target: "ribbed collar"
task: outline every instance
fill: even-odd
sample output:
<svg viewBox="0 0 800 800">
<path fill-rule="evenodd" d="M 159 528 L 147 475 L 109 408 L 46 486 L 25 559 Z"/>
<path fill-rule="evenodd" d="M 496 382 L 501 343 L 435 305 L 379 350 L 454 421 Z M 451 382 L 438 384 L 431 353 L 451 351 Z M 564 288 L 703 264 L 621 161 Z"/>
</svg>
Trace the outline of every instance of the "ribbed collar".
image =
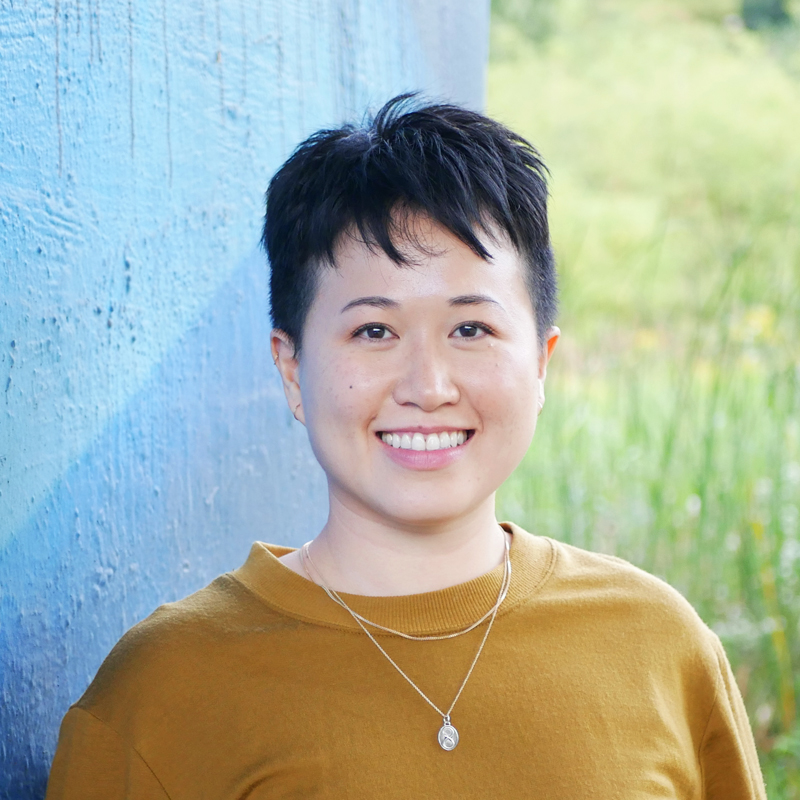
<svg viewBox="0 0 800 800">
<path fill-rule="evenodd" d="M 491 608 L 497 597 L 503 575 L 503 565 L 488 573 L 464 583 L 438 591 L 404 596 L 375 597 L 343 593 L 339 594 L 354 611 L 379 624 L 414 634 L 446 633 L 469 625 Z M 328 596 L 323 589 L 284 566 L 277 558 L 290 552 L 293 548 L 256 542 L 243 566 L 231 574 L 270 606 L 283 613 L 308 622 L 347 629 L 360 630 L 351 616 Z M 547 538 L 533 536 L 512 523 L 501 523 L 512 535 L 510 553 L 512 576 L 508 594 L 499 612 L 505 614 L 526 599 L 543 584 L 552 571 L 556 552 L 553 542 Z"/>
</svg>

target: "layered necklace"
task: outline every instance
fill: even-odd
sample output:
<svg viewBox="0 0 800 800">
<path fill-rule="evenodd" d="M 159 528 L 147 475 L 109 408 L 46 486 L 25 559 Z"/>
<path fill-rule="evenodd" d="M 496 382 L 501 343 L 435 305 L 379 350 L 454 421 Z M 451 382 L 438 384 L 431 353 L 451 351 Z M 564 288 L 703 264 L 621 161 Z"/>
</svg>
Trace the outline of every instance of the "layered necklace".
<svg viewBox="0 0 800 800">
<path fill-rule="evenodd" d="M 420 696 L 424 701 L 442 717 L 443 722 L 438 734 L 438 742 L 444 751 L 452 751 L 459 743 L 459 734 L 451 721 L 451 714 L 467 683 L 483 650 L 499 609 L 507 595 L 511 580 L 511 565 L 508 538 L 504 533 L 504 573 L 497 599 L 491 608 L 479 619 L 462 629 L 446 634 L 413 635 L 378 624 L 352 610 L 338 593 L 327 586 L 318 568 L 314 565 L 310 551 L 310 541 L 301 548 L 301 561 L 304 569 L 310 580 L 318 584 L 332 600 L 346 610 L 367 636 L 394 668 Z M 488 624 L 478 648 L 467 672 L 455 696 L 446 711 L 439 708 L 401 668 L 379 643 L 367 626 L 410 640 L 419 641 L 433 641 L 454 638 L 465 634 L 475 629 L 488 619 Z"/>
</svg>

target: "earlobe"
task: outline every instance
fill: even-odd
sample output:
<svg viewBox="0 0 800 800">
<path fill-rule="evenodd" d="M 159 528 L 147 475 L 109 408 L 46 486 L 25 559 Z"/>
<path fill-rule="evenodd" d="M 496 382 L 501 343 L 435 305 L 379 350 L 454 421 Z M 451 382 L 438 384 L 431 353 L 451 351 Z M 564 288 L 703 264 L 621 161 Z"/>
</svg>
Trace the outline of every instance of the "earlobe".
<svg viewBox="0 0 800 800">
<path fill-rule="evenodd" d="M 299 363 L 294 342 L 290 336 L 280 329 L 274 329 L 271 334 L 270 341 L 273 360 L 280 373 L 287 402 L 295 419 L 305 425 L 299 379 Z"/>
</svg>

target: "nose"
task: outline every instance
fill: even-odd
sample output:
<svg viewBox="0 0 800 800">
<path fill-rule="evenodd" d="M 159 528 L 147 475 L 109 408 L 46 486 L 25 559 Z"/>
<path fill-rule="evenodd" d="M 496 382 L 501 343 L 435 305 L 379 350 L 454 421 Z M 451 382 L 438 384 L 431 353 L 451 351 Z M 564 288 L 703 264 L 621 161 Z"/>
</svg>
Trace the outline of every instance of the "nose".
<svg viewBox="0 0 800 800">
<path fill-rule="evenodd" d="M 394 400 L 400 405 L 414 405 L 427 412 L 431 412 L 443 405 L 456 404 L 460 398 L 460 393 L 454 373 L 454 365 L 448 357 L 446 347 L 437 347 L 434 343 L 417 341 L 408 345 L 405 350 L 401 373 L 395 385 L 393 393 Z"/>
</svg>

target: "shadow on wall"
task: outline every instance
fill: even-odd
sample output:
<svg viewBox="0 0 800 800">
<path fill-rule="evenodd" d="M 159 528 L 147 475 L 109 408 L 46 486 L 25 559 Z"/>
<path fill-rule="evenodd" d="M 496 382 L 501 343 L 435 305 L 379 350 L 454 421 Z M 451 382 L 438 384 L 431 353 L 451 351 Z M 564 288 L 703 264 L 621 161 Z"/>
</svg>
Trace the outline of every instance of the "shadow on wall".
<svg viewBox="0 0 800 800">
<path fill-rule="evenodd" d="M 310 538 L 324 522 L 325 500 L 324 478 L 309 448 L 304 429 L 290 416 L 270 353 L 267 272 L 263 255 L 257 250 L 222 288 L 202 316 L 169 353 L 150 380 L 62 478 L 35 514 L 7 545 L 2 557 L 6 579 L 0 591 L 0 662 L 5 666 L 0 683 L 0 726 L 4 739 L 0 798 L 43 797 L 61 716 L 84 690 L 107 652 L 126 629 L 151 612 L 161 599 L 178 599 L 205 585 L 223 569 L 234 569 L 244 561 L 253 540 L 290 544 Z"/>
</svg>

